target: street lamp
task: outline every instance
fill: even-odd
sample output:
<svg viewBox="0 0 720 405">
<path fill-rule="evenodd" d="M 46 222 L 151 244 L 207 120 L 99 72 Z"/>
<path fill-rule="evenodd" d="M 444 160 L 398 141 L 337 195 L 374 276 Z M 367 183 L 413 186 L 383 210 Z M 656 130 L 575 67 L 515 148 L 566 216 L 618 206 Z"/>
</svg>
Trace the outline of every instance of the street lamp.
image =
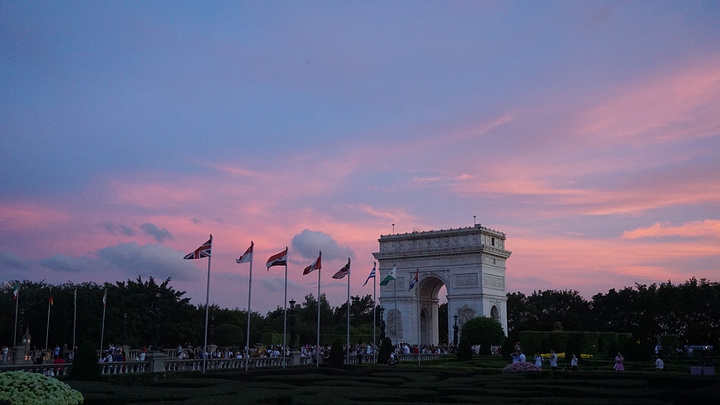
<svg viewBox="0 0 720 405">
<path fill-rule="evenodd" d="M 384 307 L 381 306 L 378 308 L 380 312 L 380 335 L 381 343 L 385 338 L 385 324 L 383 316 L 384 311 Z"/>
<path fill-rule="evenodd" d="M 297 302 L 292 298 L 289 302 L 290 308 L 289 306 L 290 317 L 289 315 L 290 342 L 290 346 L 291 350 L 295 348 L 295 330 L 296 320 L 294 314 L 294 309 Z"/>
<path fill-rule="evenodd" d="M 458 342 L 458 326 L 457 322 L 458 316 L 457 314 L 452 317 L 454 317 L 453 336 L 453 345 L 456 349 L 457 348 Z"/>
</svg>

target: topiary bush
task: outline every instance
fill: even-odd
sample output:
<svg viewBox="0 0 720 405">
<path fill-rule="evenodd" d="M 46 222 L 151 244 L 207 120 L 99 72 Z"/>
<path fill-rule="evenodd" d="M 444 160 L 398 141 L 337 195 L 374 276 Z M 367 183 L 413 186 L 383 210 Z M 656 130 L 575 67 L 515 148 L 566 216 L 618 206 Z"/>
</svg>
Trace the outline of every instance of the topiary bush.
<svg viewBox="0 0 720 405">
<path fill-rule="evenodd" d="M 92 341 L 85 341 L 80 346 L 77 353 L 75 355 L 70 372 L 70 378 L 74 380 L 87 381 L 96 381 L 100 380 L 101 374 L 101 369 L 98 360 L 95 347 Z"/>
<path fill-rule="evenodd" d="M 473 356 L 472 347 L 470 340 L 463 335 L 460 340 L 457 351 L 457 360 L 464 361 L 471 360 Z"/>
<path fill-rule="evenodd" d="M 377 359 L 378 363 L 383 364 L 388 362 L 391 353 L 393 349 L 392 341 L 387 337 L 382 340 L 380 348 Z"/>
<path fill-rule="evenodd" d="M 15 404 L 66 404 L 71 405 L 82 404 L 84 399 L 81 393 L 73 389 L 66 384 L 54 378 L 48 377 L 42 374 L 19 371 L 0 372 L 0 402 L 9 401 L 6 403 Z"/>
<path fill-rule="evenodd" d="M 344 365 L 344 354 L 345 356 L 342 340 L 340 339 L 335 339 L 332 344 L 330 353 L 329 358 L 329 365 L 333 367 L 339 367 Z"/>
</svg>

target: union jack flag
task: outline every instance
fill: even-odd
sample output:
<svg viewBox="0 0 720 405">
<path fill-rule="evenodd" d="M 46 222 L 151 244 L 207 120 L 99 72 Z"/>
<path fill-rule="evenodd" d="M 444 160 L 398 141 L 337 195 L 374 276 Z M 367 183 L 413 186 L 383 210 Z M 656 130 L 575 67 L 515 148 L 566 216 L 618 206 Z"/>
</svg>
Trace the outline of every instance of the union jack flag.
<svg viewBox="0 0 720 405">
<path fill-rule="evenodd" d="M 210 239 L 194 251 L 184 256 L 184 259 L 197 259 L 211 256 L 212 235 L 210 235 Z"/>
</svg>

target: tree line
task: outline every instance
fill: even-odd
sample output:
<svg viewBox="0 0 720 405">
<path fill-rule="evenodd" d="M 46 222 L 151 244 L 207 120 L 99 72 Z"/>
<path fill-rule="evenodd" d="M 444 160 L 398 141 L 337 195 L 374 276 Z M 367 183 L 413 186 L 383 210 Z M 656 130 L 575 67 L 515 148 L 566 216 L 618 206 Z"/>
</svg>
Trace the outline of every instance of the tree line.
<svg viewBox="0 0 720 405">
<path fill-rule="evenodd" d="M 707 344 L 720 346 L 720 284 L 703 279 L 692 278 L 684 283 L 675 285 L 670 282 L 650 285 L 638 284 L 618 290 L 612 289 L 606 294 L 599 293 L 586 301 L 577 291 L 567 290 L 534 291 L 530 296 L 519 292 L 507 294 L 509 338 L 517 340 L 520 331 L 550 331 L 555 330 L 613 332 L 629 333 L 641 343 L 657 344 L 662 335 L 679 335 L 681 346 Z"/>
<path fill-rule="evenodd" d="M 201 345 L 204 338 L 205 306 L 191 304 L 185 293 L 174 289 L 169 278 L 159 283 L 154 278 L 101 284 L 92 283 L 52 285 L 42 282 L 20 282 L 18 342 L 27 328 L 32 336 L 32 346 L 44 348 L 49 299 L 53 296 L 48 343 L 50 347 L 72 345 L 74 332 L 77 346 L 85 340 L 100 343 L 103 310 L 103 293 L 108 292 L 103 339 L 105 343 L 126 344 L 135 347 L 158 345 L 168 348 L 187 343 Z M 720 347 L 720 284 L 703 279 L 693 278 L 682 284 L 667 283 L 647 285 L 642 284 L 598 294 L 587 300 L 573 290 L 553 290 L 535 291 L 529 295 L 517 292 L 507 294 L 508 337 L 517 342 L 520 331 L 541 331 L 562 330 L 612 332 L 626 332 L 645 342 L 657 342 L 660 336 L 667 334 L 680 336 L 681 344 L 713 344 Z M 288 334 L 299 336 L 301 344 L 314 344 L 316 339 L 317 309 L 320 305 L 322 335 L 346 335 L 347 303 L 332 308 L 324 294 L 317 298 L 310 294 L 288 309 Z M 222 308 L 212 304 L 209 309 L 209 343 L 244 346 L 248 310 Z M 351 296 L 351 336 L 372 336 L 373 322 L 378 326 L 376 336 L 380 336 L 380 311 L 373 317 L 372 295 Z M 0 345 L 12 346 L 15 318 L 14 283 L 5 283 L 0 288 Z M 265 313 L 251 312 L 250 340 L 254 343 L 261 342 L 263 333 L 283 333 L 283 307 Z M 449 342 L 447 304 L 441 304 L 439 310 L 440 343 Z M 77 326 L 73 332 L 75 300 L 77 299 Z"/>
</svg>

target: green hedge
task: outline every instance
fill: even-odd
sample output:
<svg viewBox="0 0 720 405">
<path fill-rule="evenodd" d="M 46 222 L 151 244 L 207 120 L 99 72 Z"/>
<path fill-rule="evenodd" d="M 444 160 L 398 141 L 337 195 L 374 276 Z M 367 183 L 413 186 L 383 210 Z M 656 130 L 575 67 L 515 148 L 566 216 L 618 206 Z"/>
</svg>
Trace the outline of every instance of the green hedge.
<svg viewBox="0 0 720 405">
<path fill-rule="evenodd" d="M 627 333 L 603 332 L 573 331 L 522 331 L 519 335 L 521 346 L 526 354 L 538 352 L 543 353 L 547 353 L 552 349 L 557 352 L 576 351 L 586 354 L 598 355 L 596 354 L 608 355 L 624 350 L 624 344 L 631 334 Z"/>
</svg>

